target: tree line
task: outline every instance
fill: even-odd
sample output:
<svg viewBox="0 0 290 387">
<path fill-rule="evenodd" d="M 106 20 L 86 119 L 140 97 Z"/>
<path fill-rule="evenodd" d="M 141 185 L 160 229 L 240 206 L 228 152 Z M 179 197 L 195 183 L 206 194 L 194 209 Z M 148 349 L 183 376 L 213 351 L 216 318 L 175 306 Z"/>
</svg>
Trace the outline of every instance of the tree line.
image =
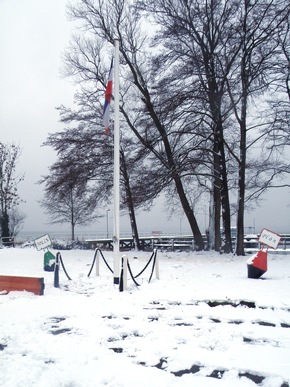
<svg viewBox="0 0 290 387">
<path fill-rule="evenodd" d="M 64 130 L 49 135 L 45 143 L 57 151 L 57 160 L 50 168 L 50 173 L 42 178 L 45 188 L 44 206 L 56 221 L 69 220 L 73 229 L 76 222 L 88 222 L 97 217 L 96 208 L 107 205 L 112 195 L 113 148 L 113 134 L 106 135 L 102 126 L 102 113 L 105 87 L 114 40 L 118 38 L 120 45 L 120 98 L 122 207 L 128 210 L 137 247 L 139 247 L 136 210 L 150 208 L 154 200 L 163 192 L 167 197 L 169 211 L 181 206 L 189 224 L 198 250 L 208 248 L 227 253 L 233 251 L 231 233 L 232 219 L 236 219 L 237 236 L 235 254 L 244 255 L 244 210 L 256 205 L 264 192 L 273 187 L 289 186 L 286 182 L 290 169 L 290 164 L 285 155 L 285 150 L 289 144 L 290 85 L 289 78 L 290 59 L 289 44 L 289 4 L 283 0 L 145 0 L 141 1 L 117 0 L 79 0 L 68 5 L 68 16 L 77 23 L 78 29 L 64 55 L 64 75 L 73 78 L 77 85 L 74 108 L 62 106 L 58 107 Z M 198 199 L 209 204 L 208 242 L 206 247 L 196 216 Z M 84 205 L 79 221 L 75 212 L 79 205 Z M 53 209 L 51 205 L 60 205 L 59 210 Z"/>
</svg>

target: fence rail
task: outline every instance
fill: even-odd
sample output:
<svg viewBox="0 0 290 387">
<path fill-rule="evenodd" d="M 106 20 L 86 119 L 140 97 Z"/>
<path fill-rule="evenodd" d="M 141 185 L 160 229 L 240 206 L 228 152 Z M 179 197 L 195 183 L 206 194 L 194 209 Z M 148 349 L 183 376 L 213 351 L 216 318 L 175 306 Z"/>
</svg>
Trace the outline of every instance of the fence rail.
<svg viewBox="0 0 290 387">
<path fill-rule="evenodd" d="M 163 250 L 194 250 L 194 237 L 189 234 L 174 234 L 176 235 L 168 234 L 163 234 L 160 232 L 152 233 L 143 233 L 139 238 L 142 249 L 153 249 L 155 248 Z M 99 247 L 105 249 L 113 249 L 113 241 L 111 237 L 107 237 L 103 234 L 92 236 L 91 233 L 78 234 L 76 239 L 80 241 L 88 243 L 93 248 Z M 246 252 L 254 251 L 261 248 L 259 241 L 259 234 L 246 234 L 244 237 L 244 247 Z M 134 248 L 134 242 L 130 233 L 123 233 L 120 238 L 120 248 L 126 250 Z M 281 240 L 277 250 L 290 250 L 290 234 L 281 234 Z M 49 234 L 52 240 L 56 241 L 59 239 L 69 241 L 69 233 L 63 234 L 55 232 Z M 21 236 L 14 239 L 15 244 L 19 244 L 30 241 L 32 244 L 36 236 Z M 232 239 L 233 246 L 235 246 L 235 236 Z M 207 242 L 205 233 L 203 237 L 206 244 Z"/>
<path fill-rule="evenodd" d="M 152 235 L 147 237 L 139 237 L 141 245 L 144 249 L 148 248 L 153 249 L 155 248 L 163 250 L 169 250 L 173 251 L 178 250 L 195 250 L 194 237 L 191 235 L 181 235 L 183 236 L 175 235 Z M 244 247 L 246 252 L 256 251 L 262 247 L 259 241 L 259 234 L 252 234 L 250 235 L 245 235 L 244 240 Z M 87 242 L 91 244 L 93 248 L 100 247 L 100 248 L 111 249 L 113 248 L 113 243 L 112 239 L 108 238 L 102 239 L 88 239 Z M 282 234 L 280 243 L 278 249 L 281 250 L 286 250 L 290 249 L 290 234 Z M 134 247 L 134 243 L 133 238 L 120 238 L 120 247 L 123 249 L 130 249 Z M 206 235 L 202 235 L 206 244 Z M 235 238 L 232 239 L 233 245 L 235 245 Z"/>
<path fill-rule="evenodd" d="M 251 234 L 249 235 L 245 235 L 244 240 L 244 246 L 246 250 L 247 251 L 255 249 L 259 249 L 263 246 L 259 243 L 259 234 Z M 279 245 L 277 250 L 286 250 L 290 249 L 290 234 L 280 234 L 281 238 Z"/>
</svg>

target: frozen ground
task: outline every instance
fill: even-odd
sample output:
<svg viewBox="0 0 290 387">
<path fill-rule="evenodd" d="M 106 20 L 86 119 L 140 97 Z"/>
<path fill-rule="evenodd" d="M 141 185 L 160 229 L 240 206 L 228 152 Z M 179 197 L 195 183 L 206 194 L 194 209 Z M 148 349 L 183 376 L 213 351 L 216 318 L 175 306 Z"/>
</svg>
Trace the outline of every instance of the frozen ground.
<svg viewBox="0 0 290 387">
<path fill-rule="evenodd" d="M 160 279 L 149 282 L 150 270 L 145 271 L 138 280 L 142 284 L 138 289 L 130 280 L 127 292 L 119 292 L 107 267 L 102 263 L 99 277 L 95 277 L 95 270 L 87 277 L 94 255 L 94 251 L 62 251 L 61 255 L 71 281 L 67 279 L 63 271 L 60 272 L 60 288 L 53 288 L 53 273 L 43 272 L 43 253 L 32 248 L 20 249 L 0 249 L 0 275 L 40 276 L 45 278 L 45 291 L 43 297 L 24 292 L 11 292 L 7 295 L 0 295 L 0 385 L 7 387 L 88 387 L 103 386 L 124 387 L 171 386 L 224 387 L 242 386 L 287 387 L 290 382 L 290 255 L 268 255 L 268 271 L 259 279 L 247 279 L 247 257 L 224 256 L 212 253 L 158 253 L 160 269 Z M 138 273 L 145 265 L 151 253 L 128 253 L 133 273 Z M 112 254 L 104 252 L 105 257 L 112 263 Z"/>
</svg>

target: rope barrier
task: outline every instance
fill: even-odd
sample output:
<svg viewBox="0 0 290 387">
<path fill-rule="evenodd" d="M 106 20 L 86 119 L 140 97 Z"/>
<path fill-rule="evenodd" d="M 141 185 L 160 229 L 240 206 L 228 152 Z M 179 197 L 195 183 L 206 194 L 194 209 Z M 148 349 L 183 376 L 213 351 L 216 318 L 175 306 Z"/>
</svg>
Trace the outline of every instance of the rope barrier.
<svg viewBox="0 0 290 387">
<path fill-rule="evenodd" d="M 61 256 L 60 254 L 60 261 L 65 274 L 66 274 L 66 275 L 68 279 L 68 280 L 72 280 L 71 279 L 66 270 Z"/>
<path fill-rule="evenodd" d="M 60 253 L 58 252 L 56 256 L 56 258 L 54 270 L 54 287 L 58 288 L 59 286 L 59 267 L 61 263 L 64 272 L 69 280 L 71 280 L 71 279 L 66 270 Z"/>
<path fill-rule="evenodd" d="M 129 262 L 128 260 L 127 264 L 130 275 L 132 279 L 136 286 L 140 286 L 135 279 L 137 276 L 134 277 L 132 272 L 131 269 Z M 142 273 L 144 271 L 143 269 Z M 140 274 L 139 272 L 139 274 L 138 277 Z"/>
<path fill-rule="evenodd" d="M 155 248 L 149 260 L 146 264 L 144 268 L 134 277 L 130 264 L 126 255 L 122 256 L 122 262 L 120 278 L 119 290 L 122 291 L 127 288 L 127 269 L 129 272 L 130 276 L 133 281 L 135 285 L 139 287 L 140 285 L 136 280 L 148 267 L 151 262 L 153 261 L 151 273 L 148 282 L 150 283 L 155 269 L 156 273 L 156 278 L 159 279 L 159 271 L 157 259 L 157 251 Z M 56 258 L 54 270 L 54 287 L 59 288 L 59 269 L 60 265 L 61 265 L 66 276 L 70 281 L 72 279 L 68 274 L 62 259 L 60 252 L 56 253 Z M 96 262 L 98 253 L 100 254 L 111 273 L 113 273 L 113 271 L 109 265 L 100 249 L 96 249 L 94 255 L 93 261 L 91 267 L 87 276 L 89 277 Z"/>
<path fill-rule="evenodd" d="M 154 258 L 152 268 L 151 274 L 149 278 L 149 282 L 148 280 L 149 284 L 151 280 L 153 275 L 154 269 L 156 268 L 156 264 L 157 250 L 154 250 Z M 157 277 L 159 278 L 159 271 L 158 269 Z"/>
<path fill-rule="evenodd" d="M 95 263 L 98 251 L 98 249 L 96 249 L 94 254 L 93 263 L 92 261 L 91 267 L 87 276 L 88 277 L 89 277 L 91 273 Z"/>
<path fill-rule="evenodd" d="M 135 278 L 139 277 L 147 268 L 149 265 L 154 255 L 156 256 L 156 253 L 157 251 L 158 250 L 154 249 L 149 260 L 145 266 L 141 271 L 141 272 L 134 277 Z"/>
<path fill-rule="evenodd" d="M 113 272 L 113 271 L 106 260 L 102 252 L 98 247 L 95 251 L 93 261 L 89 272 L 87 276 L 88 277 L 89 277 L 91 273 L 95 263 L 96 262 L 97 254 L 100 253 L 100 254 L 103 259 L 103 260 L 110 271 L 112 274 Z"/>
<path fill-rule="evenodd" d="M 119 289 L 121 293 L 124 289 L 127 289 L 127 268 L 131 277 L 131 278 L 136 286 L 140 286 L 140 285 L 136 280 L 136 278 L 142 274 L 146 269 L 149 265 L 153 259 L 153 263 L 151 273 L 148 282 L 150 283 L 151 280 L 155 269 L 156 273 L 156 278 L 159 279 L 159 270 L 157 258 L 157 251 L 155 248 L 149 260 L 145 266 L 140 273 L 135 276 L 133 275 L 129 261 L 126 255 L 122 257 L 122 262 L 120 278 L 120 284 Z M 125 265 L 124 263 L 125 260 Z"/>
</svg>

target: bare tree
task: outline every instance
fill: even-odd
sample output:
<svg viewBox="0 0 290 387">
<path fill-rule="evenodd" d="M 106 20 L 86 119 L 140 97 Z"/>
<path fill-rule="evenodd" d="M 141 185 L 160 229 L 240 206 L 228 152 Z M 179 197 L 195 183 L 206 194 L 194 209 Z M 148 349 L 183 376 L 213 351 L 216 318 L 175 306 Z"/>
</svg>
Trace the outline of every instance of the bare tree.
<svg viewBox="0 0 290 387">
<path fill-rule="evenodd" d="M 13 211 L 19 204 L 21 200 L 18 194 L 18 184 L 23 180 L 23 176 L 15 176 L 16 169 L 16 165 L 20 155 L 20 148 L 12 143 L 12 145 L 0 143 L 0 200 L 1 208 L 0 206 L 1 230 L 1 235 L 3 243 L 9 245 L 11 236 L 11 231 L 9 227 L 9 211 Z"/>
<path fill-rule="evenodd" d="M 108 45 L 113 43 L 116 36 L 120 41 L 121 60 L 123 71 L 122 78 L 125 82 L 123 90 L 126 89 L 126 98 L 122 98 L 121 112 L 127 124 L 142 146 L 147 148 L 155 158 L 155 162 L 158 162 L 161 168 L 166 170 L 167 184 L 174 184 L 181 203 L 192 230 L 198 250 L 204 248 L 204 242 L 184 188 L 179 171 L 178 149 L 173 145 L 177 130 L 172 130 L 172 126 L 167 126 L 154 91 L 156 80 L 151 79 L 150 67 L 146 67 L 150 62 L 148 55 L 150 50 L 137 15 L 126 1 L 122 0 L 97 1 L 83 0 L 75 6 L 71 5 L 68 10 L 72 18 L 81 22 L 87 34 Z M 78 54 L 69 52 L 66 57 L 67 62 L 72 68 L 71 74 L 76 75 L 83 81 L 86 76 L 88 80 L 100 73 L 92 68 L 98 67 L 100 52 L 94 49 L 86 50 L 87 45 L 91 45 L 92 39 L 83 40 L 80 48 L 80 39 L 76 38 L 74 47 L 78 47 Z M 86 63 L 86 69 L 79 74 L 80 68 Z M 96 45 L 100 47 L 101 43 Z"/>
<path fill-rule="evenodd" d="M 207 153 L 212 155 L 213 203 L 215 222 L 215 248 L 219 249 L 219 219 L 222 214 L 225 237 L 224 252 L 231 252 L 231 218 L 229 188 L 231 179 L 233 182 L 232 187 L 237 188 L 237 193 L 232 195 L 238 197 L 237 216 L 238 240 L 236 254 L 243 254 L 244 218 L 245 201 L 254 197 L 250 194 L 258 188 L 258 180 L 249 178 L 251 171 L 248 167 L 248 195 L 246 199 L 246 168 L 251 165 L 246 163 L 246 154 L 252 145 L 262 144 L 263 135 L 257 134 L 259 126 L 248 122 L 249 98 L 258 100 L 269 88 L 274 79 L 272 67 L 277 50 L 279 36 L 284 56 L 288 58 L 284 36 L 282 32 L 289 23 L 289 5 L 282 1 L 215 1 L 201 2 L 182 0 L 139 0 L 139 8 L 150 15 L 157 22 L 158 28 L 157 41 L 162 48 L 157 65 L 160 74 L 164 73 L 168 74 L 171 69 L 175 70 L 175 77 L 171 75 L 171 83 L 166 84 L 171 99 L 184 102 L 186 93 L 194 100 L 197 108 L 190 113 L 208 118 L 212 133 L 212 147 L 207 149 Z M 270 166 L 277 176 L 277 160 L 268 152 L 263 159 L 263 172 Z M 250 161 L 260 179 L 259 184 L 263 181 L 264 190 L 268 188 L 272 178 L 256 171 L 262 163 Z M 187 88 L 177 95 L 175 85 L 178 80 L 182 80 L 182 86 Z M 255 132 L 256 138 L 248 138 L 249 129 Z M 281 163 L 279 167 L 280 174 L 287 171 Z M 205 130 L 203 121 L 199 135 Z M 260 120 L 260 130 L 266 124 Z M 195 88 L 196 92 L 192 92 L 190 82 Z M 184 82 L 185 75 L 189 81 Z M 220 214 L 220 203 L 223 210 Z M 238 184 L 234 182 L 236 176 Z M 239 168 L 234 168 L 235 163 Z"/>
<path fill-rule="evenodd" d="M 9 225 L 10 235 L 14 238 L 18 235 L 21 230 L 22 230 L 24 221 L 26 217 L 26 215 L 21 211 L 17 208 L 13 208 L 13 209 L 9 211 Z"/>
<path fill-rule="evenodd" d="M 246 202 L 255 199 L 257 195 L 271 185 L 271 180 L 277 177 L 277 165 L 281 177 L 286 171 L 281 162 L 276 162 L 273 151 L 263 157 L 250 155 L 249 149 L 262 145 L 267 135 L 258 131 L 267 124 L 261 119 L 255 123 L 257 110 L 249 114 L 249 100 L 258 101 L 266 92 L 275 79 L 270 63 L 277 54 L 278 46 L 287 62 L 288 57 L 285 28 L 289 15 L 289 6 L 281 0 L 229 1 L 213 0 L 205 2 L 181 0 L 145 0 L 132 4 L 124 0 L 81 0 L 76 4 L 69 4 L 69 15 L 83 27 L 79 36 L 75 36 L 65 56 L 65 75 L 74 77 L 81 89 L 75 96 L 80 110 L 76 111 L 60 107 L 62 123 L 78 123 L 77 127 L 60 135 L 64 141 L 60 146 L 57 139 L 50 136 L 49 143 L 64 153 L 53 167 L 55 171 L 64 166 L 74 165 L 83 181 L 102 179 L 103 192 L 109 193 L 111 187 L 110 178 L 105 186 L 104 178 L 112 167 L 108 156 L 111 150 L 102 135 L 98 139 L 92 134 L 94 129 L 101 128 L 102 103 L 105 84 L 104 69 L 115 38 L 120 40 L 121 68 L 121 117 L 124 197 L 133 220 L 136 207 L 140 202 L 137 195 L 131 195 L 143 187 L 135 184 L 136 174 L 131 166 L 137 160 L 136 156 L 146 149 L 146 162 L 140 164 L 145 172 L 151 169 L 155 187 L 146 193 L 145 203 L 163 190 L 176 194 L 191 227 L 198 249 L 203 249 L 204 243 L 194 213 L 190 197 L 190 187 L 200 186 L 202 191 L 212 195 L 215 239 L 215 250 L 232 251 L 231 232 L 232 198 L 240 198 L 236 207 L 238 230 L 238 254 L 243 254 L 244 212 Z M 149 20 L 157 21 L 154 34 L 143 34 L 144 19 L 149 15 Z M 221 218 L 225 239 L 222 244 L 220 233 Z M 270 165 L 273 173 L 265 180 L 265 174 Z M 95 151 L 94 144 L 102 147 L 103 153 Z M 132 152 L 133 146 L 126 147 L 134 141 L 137 152 Z M 86 147 L 85 141 L 91 144 L 91 148 Z M 92 165 L 92 154 L 96 162 Z"/>
<path fill-rule="evenodd" d="M 96 205 L 95 198 L 88 194 L 88 191 L 83 187 L 75 186 L 73 182 L 59 186 L 58 190 L 55 189 L 55 184 L 48 178 L 44 178 L 46 185 L 46 190 L 44 198 L 41 202 L 41 204 L 53 224 L 62 223 L 69 223 L 71 227 L 71 240 L 75 240 L 75 225 L 86 226 L 93 222 L 98 216 L 96 213 Z"/>
<path fill-rule="evenodd" d="M 213 209 L 215 237 L 215 250 L 232 251 L 231 236 L 231 224 L 227 158 L 227 149 L 225 143 L 226 121 L 229 114 L 229 109 L 226 105 L 227 98 L 226 91 L 226 81 L 237 55 L 237 49 L 233 44 L 233 30 L 229 35 L 229 29 L 233 27 L 233 22 L 239 3 L 230 1 L 221 2 L 217 1 L 201 2 L 168 0 L 146 1 L 139 1 L 139 8 L 145 12 L 149 13 L 159 26 L 156 41 L 163 47 L 157 64 L 160 73 L 171 71 L 170 82 L 166 82 L 166 86 L 169 90 L 167 98 L 179 101 L 186 110 L 185 99 L 191 100 L 191 109 L 187 109 L 188 121 L 191 125 L 190 130 L 198 135 L 199 142 L 203 141 L 204 154 L 209 155 L 199 160 L 204 167 L 203 175 L 207 169 L 208 178 L 212 181 Z M 220 220 L 221 216 L 223 221 L 224 237 L 224 243 L 221 247 L 220 228 Z M 196 148 L 192 146 L 191 153 L 196 152 Z M 185 79 L 186 83 L 177 84 Z"/>
<path fill-rule="evenodd" d="M 74 180 L 76 185 L 89 187 L 91 193 L 95 192 L 96 198 L 95 203 L 97 207 L 108 205 L 112 195 L 113 181 L 113 139 L 112 134 L 106 135 L 103 128 L 97 130 L 93 123 L 86 117 L 80 113 L 66 110 L 62 107 L 62 122 L 77 124 L 76 128 L 68 127 L 65 131 L 49 135 L 44 145 L 51 145 L 57 152 L 57 161 L 50 167 L 50 171 L 54 178 L 50 179 L 50 192 L 54 190 L 58 191 L 70 181 L 73 169 Z M 148 152 L 144 149 L 136 148 L 136 143 L 128 137 L 122 138 L 122 145 L 120 154 L 121 194 L 121 208 L 129 212 L 133 236 L 137 249 L 141 248 L 138 236 L 136 216 L 136 210 L 141 207 L 145 208 L 160 193 L 160 184 L 157 190 L 153 188 L 155 175 L 151 166 L 149 179 L 149 168 L 146 159 Z M 41 181 L 46 183 L 46 178 Z"/>
<path fill-rule="evenodd" d="M 241 2 L 240 17 L 236 19 L 239 27 L 236 35 L 238 44 L 240 45 L 236 62 L 238 71 L 229 77 L 227 82 L 229 95 L 231 99 L 232 107 L 239 130 L 239 153 L 232 152 L 238 164 L 238 182 L 237 231 L 236 253 L 239 255 L 244 255 L 244 214 L 246 198 L 246 184 L 247 154 L 251 145 L 257 142 L 258 135 L 254 140 L 249 138 L 249 134 L 251 126 L 248 116 L 249 108 L 249 101 L 259 98 L 269 90 L 275 78 L 277 73 L 273 76 L 273 59 L 277 57 L 279 46 L 278 42 L 281 31 L 289 21 L 289 6 L 283 1 L 258 1 L 252 2 L 245 0 Z M 277 160 L 271 157 L 271 153 L 267 152 L 266 158 L 269 175 L 271 169 L 275 169 L 276 179 L 278 175 L 277 169 L 281 170 L 281 163 L 278 168 Z M 266 188 L 270 180 L 265 179 L 264 186 Z M 258 126 L 259 118 L 255 123 L 256 129 Z M 265 119 L 264 121 L 260 129 L 265 125 Z"/>
</svg>

